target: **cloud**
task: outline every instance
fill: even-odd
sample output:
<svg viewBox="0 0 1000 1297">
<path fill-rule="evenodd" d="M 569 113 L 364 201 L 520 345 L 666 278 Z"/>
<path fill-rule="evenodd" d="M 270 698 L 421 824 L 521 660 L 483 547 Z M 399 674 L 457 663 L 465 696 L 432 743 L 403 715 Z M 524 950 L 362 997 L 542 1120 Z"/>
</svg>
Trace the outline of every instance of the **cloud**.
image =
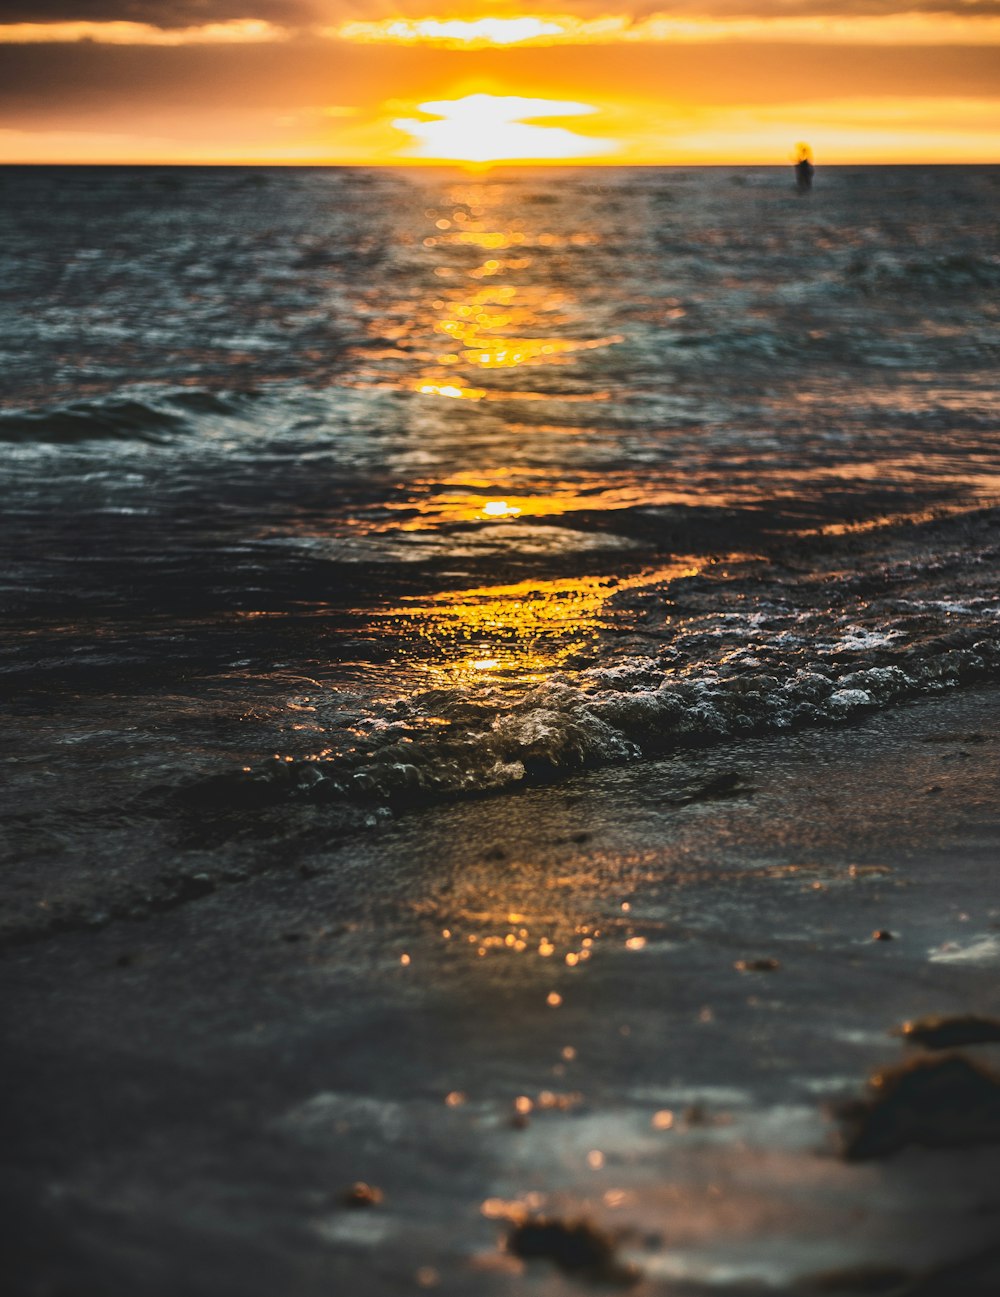
<svg viewBox="0 0 1000 1297">
<path fill-rule="evenodd" d="M 907 14 L 952 16 L 974 22 L 1000 16 L 1000 0 L 677 0 L 666 9 L 663 0 L 634 0 L 626 7 L 613 6 L 609 0 L 555 0 L 550 4 L 518 5 L 512 0 L 493 6 L 487 20 L 474 0 L 157 0 L 0 0 L 0 25 L 66 23 L 133 23 L 166 30 L 193 29 L 240 20 L 259 20 L 290 31 L 337 30 L 350 23 L 412 23 L 419 20 L 472 25 L 517 20 L 529 28 L 562 23 L 588 42 L 605 37 L 609 42 L 650 39 L 654 25 L 682 19 L 755 19 L 778 25 L 793 19 L 814 18 L 855 19 Z"/>
<path fill-rule="evenodd" d="M 17 45 L 68 44 L 83 42 L 111 45 L 175 47 L 185 45 L 211 45 L 268 43 L 288 38 L 288 31 L 264 20 L 246 18 L 204 24 L 193 27 L 167 28 L 129 21 L 34 23 L 20 23 L 0 25 L 0 43 Z"/>
<path fill-rule="evenodd" d="M 584 18 L 565 13 L 531 17 L 489 17 L 473 19 L 403 18 L 352 21 L 322 29 L 326 36 L 348 42 L 468 50 L 563 46 L 599 46 L 777 41 L 834 44 L 885 44 L 1000 43 L 1000 19 L 982 4 L 974 11 L 967 4 L 956 13 L 920 12 L 905 0 L 904 12 L 889 10 L 889 0 L 852 0 L 854 4 L 871 3 L 873 11 L 831 16 L 829 0 L 787 0 L 780 13 L 749 17 L 736 12 L 707 14 L 703 3 L 697 13 L 655 13 L 636 21 L 624 16 Z M 989 0 L 990 9 L 1000 8 Z"/>
<path fill-rule="evenodd" d="M 194 28 L 237 20 L 256 19 L 284 27 L 297 27 L 317 21 L 319 7 L 328 15 L 331 7 L 312 0 L 0 0 L 0 25 L 20 24 L 129 22 L 165 29 Z"/>
</svg>

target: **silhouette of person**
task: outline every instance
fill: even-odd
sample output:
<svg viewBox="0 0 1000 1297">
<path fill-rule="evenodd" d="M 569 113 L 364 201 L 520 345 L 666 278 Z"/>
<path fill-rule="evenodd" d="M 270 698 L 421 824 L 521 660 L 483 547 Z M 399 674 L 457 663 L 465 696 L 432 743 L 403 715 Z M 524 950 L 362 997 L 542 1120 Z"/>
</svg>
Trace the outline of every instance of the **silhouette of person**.
<svg viewBox="0 0 1000 1297">
<path fill-rule="evenodd" d="M 802 193 L 807 193 L 811 190 L 813 175 L 815 169 L 812 160 L 811 151 L 807 144 L 801 143 L 797 146 L 796 159 L 794 167 L 797 192 Z"/>
</svg>

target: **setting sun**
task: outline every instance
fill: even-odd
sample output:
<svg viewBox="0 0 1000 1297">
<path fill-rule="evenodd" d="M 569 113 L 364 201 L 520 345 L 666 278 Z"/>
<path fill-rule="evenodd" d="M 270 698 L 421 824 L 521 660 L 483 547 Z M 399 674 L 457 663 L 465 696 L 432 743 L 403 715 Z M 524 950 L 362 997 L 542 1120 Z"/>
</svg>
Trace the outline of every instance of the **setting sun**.
<svg viewBox="0 0 1000 1297">
<path fill-rule="evenodd" d="M 897 0 L 862 7 L 845 0 L 788 0 L 779 7 L 750 0 L 735 11 L 728 0 L 704 0 L 694 7 L 624 6 L 609 12 L 582 0 L 521 8 L 502 0 L 483 13 L 456 0 L 438 5 L 389 5 L 382 0 L 327 0 L 319 13 L 310 0 L 163 0 L 155 7 L 96 0 L 83 16 L 67 18 L 65 3 L 44 0 L 0 23 L 0 161 L 10 163 L 132 163 L 374 165 L 422 166 L 454 162 L 480 169 L 512 162 L 587 165 L 783 164 L 795 139 L 809 138 L 821 163 L 994 162 L 1000 141 L 999 18 L 988 0 L 941 0 L 932 10 Z"/>
<path fill-rule="evenodd" d="M 418 108 L 428 119 L 396 118 L 392 125 L 412 136 L 416 143 L 404 152 L 410 156 L 442 160 L 484 163 L 504 160 L 551 159 L 569 159 L 598 156 L 615 150 L 614 141 L 585 136 L 560 126 L 539 125 L 533 120 L 585 116 L 598 112 L 594 106 L 583 103 L 480 93 L 457 99 L 421 103 Z"/>
</svg>

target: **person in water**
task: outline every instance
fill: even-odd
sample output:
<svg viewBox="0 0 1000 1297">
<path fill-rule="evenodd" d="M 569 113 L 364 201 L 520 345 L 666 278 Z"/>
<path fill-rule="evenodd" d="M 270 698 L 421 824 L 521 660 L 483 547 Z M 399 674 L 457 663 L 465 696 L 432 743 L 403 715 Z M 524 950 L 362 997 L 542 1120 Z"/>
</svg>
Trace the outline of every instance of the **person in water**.
<svg viewBox="0 0 1000 1297">
<path fill-rule="evenodd" d="M 799 193 L 806 193 L 811 190 L 813 176 L 815 168 L 812 161 L 811 152 L 807 144 L 798 144 L 794 169 L 796 181 L 796 188 Z"/>
</svg>

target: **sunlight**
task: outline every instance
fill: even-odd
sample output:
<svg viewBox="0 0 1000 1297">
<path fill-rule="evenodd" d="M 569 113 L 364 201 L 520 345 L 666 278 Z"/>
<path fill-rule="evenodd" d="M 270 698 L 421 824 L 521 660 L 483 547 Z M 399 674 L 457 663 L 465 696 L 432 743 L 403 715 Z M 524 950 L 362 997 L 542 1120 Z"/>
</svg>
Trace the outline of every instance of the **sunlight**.
<svg viewBox="0 0 1000 1297">
<path fill-rule="evenodd" d="M 339 38 L 367 43 L 438 44 L 451 48 L 480 48 L 518 44 L 562 35 L 566 29 L 562 19 L 542 19 L 535 17 L 487 17 L 467 20 L 455 19 L 386 20 L 349 22 L 334 30 Z"/>
<path fill-rule="evenodd" d="M 392 632 L 422 646 L 423 655 L 412 667 L 428 675 L 433 684 L 449 684 L 481 671 L 508 681 L 534 682 L 548 677 L 589 646 L 613 617 L 607 610 L 609 601 L 622 591 L 696 575 L 704 564 L 699 560 L 679 557 L 675 562 L 658 569 L 647 569 L 609 582 L 605 576 L 579 575 L 571 579 L 535 580 L 405 597 L 400 604 L 378 615 Z"/>
<path fill-rule="evenodd" d="M 1000 17 L 970 5 L 955 12 L 824 13 L 692 14 L 658 11 L 636 19 L 621 15 L 588 18 L 563 13 L 520 17 L 388 19 L 348 22 L 321 30 L 326 38 L 364 44 L 421 45 L 456 50 L 510 49 L 516 47 L 593 46 L 726 43 L 734 40 L 757 43 L 886 44 L 933 45 L 950 43 L 995 44 L 1000 40 Z"/>
<path fill-rule="evenodd" d="M 453 384 L 439 384 L 426 382 L 418 384 L 415 390 L 424 395 L 434 395 L 447 397 L 453 399 L 480 400 L 487 396 L 485 389 L 465 387 Z"/>
<path fill-rule="evenodd" d="M 576 102 L 514 96 L 498 96 L 479 93 L 455 100 L 430 101 L 418 105 L 419 110 L 432 119 L 400 118 L 391 122 L 394 127 L 412 136 L 417 143 L 405 152 L 409 156 L 475 163 L 485 163 L 506 160 L 565 159 L 595 156 L 615 151 L 617 142 L 582 135 L 562 127 L 537 125 L 530 119 L 585 116 L 599 111 L 594 106 Z"/>
</svg>

